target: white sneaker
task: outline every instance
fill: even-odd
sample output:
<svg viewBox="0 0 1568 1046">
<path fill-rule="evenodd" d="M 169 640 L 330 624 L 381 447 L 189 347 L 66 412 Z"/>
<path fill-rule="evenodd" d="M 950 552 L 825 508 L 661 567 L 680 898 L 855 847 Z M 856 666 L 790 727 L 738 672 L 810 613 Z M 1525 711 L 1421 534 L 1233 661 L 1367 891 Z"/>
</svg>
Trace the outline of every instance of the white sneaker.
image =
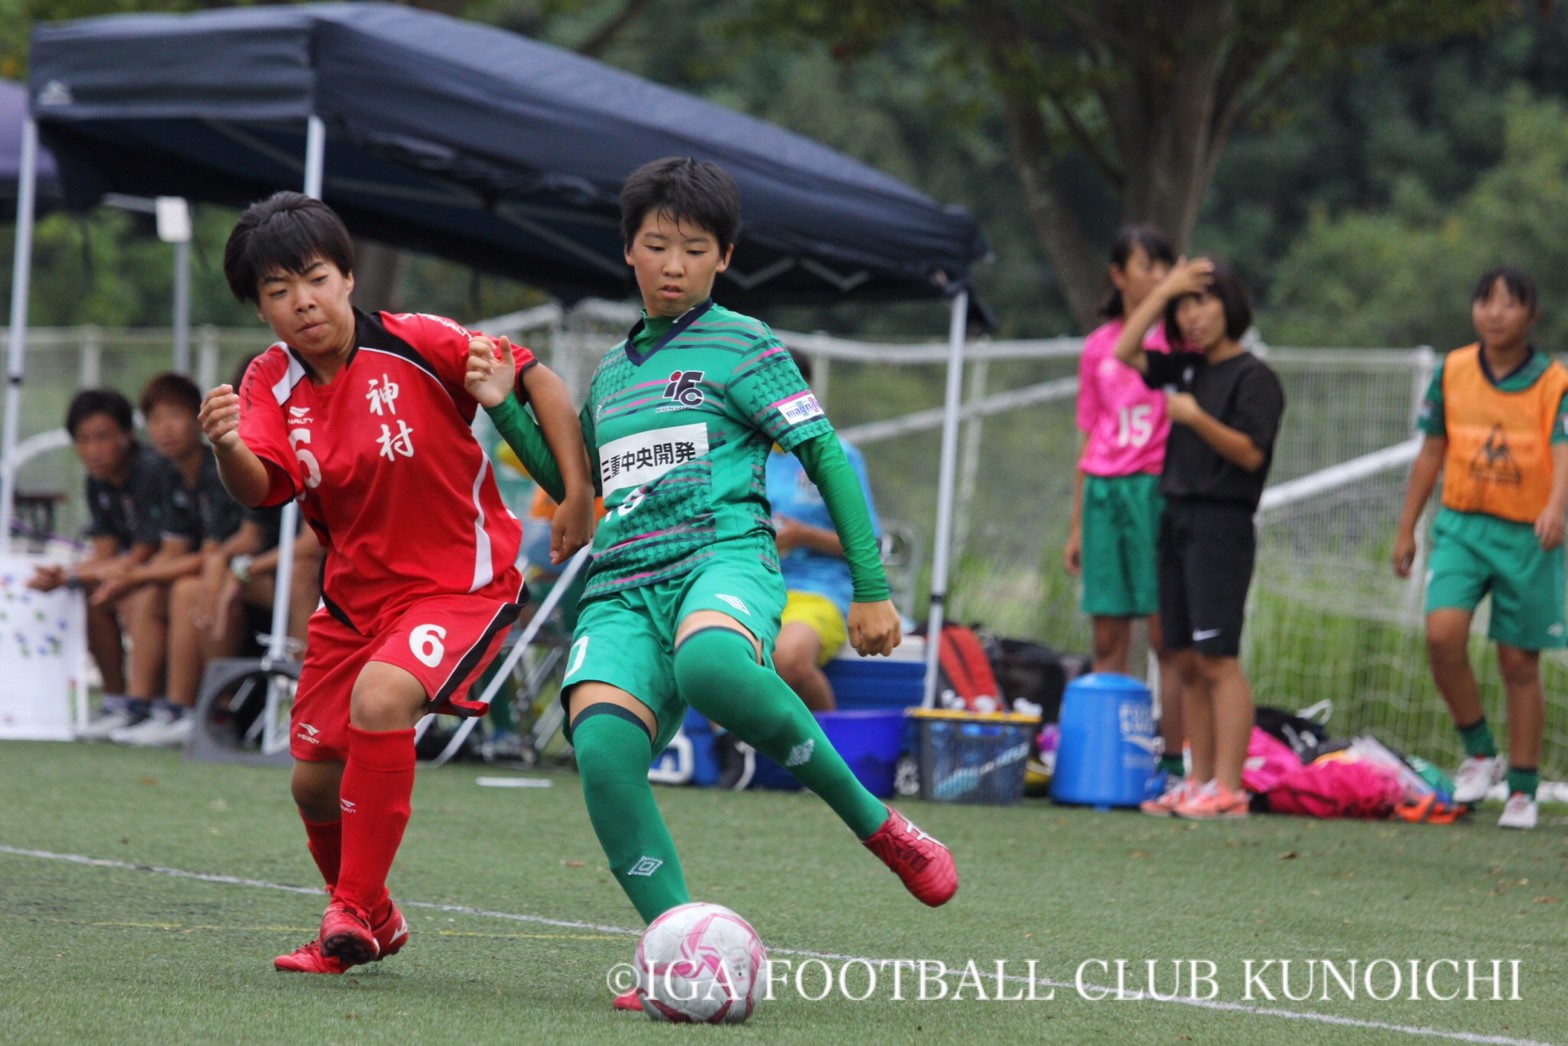
<svg viewBox="0 0 1568 1046">
<path fill-rule="evenodd" d="M 122 703 L 101 708 L 100 712 L 77 732 L 77 737 L 83 740 L 98 741 L 110 739 L 112 733 L 125 729 L 143 721 L 147 716 L 145 706 L 132 706 Z"/>
<path fill-rule="evenodd" d="M 1452 802 L 1471 804 L 1484 801 L 1493 785 L 1501 781 L 1504 775 L 1504 763 L 1499 756 L 1466 758 L 1455 774 L 1455 786 L 1452 796 Z"/>
<path fill-rule="evenodd" d="M 1535 799 L 1523 793 L 1513 793 L 1509 797 L 1498 822 L 1499 827 L 1504 828 L 1528 830 L 1536 828 L 1538 821 L 1538 805 Z"/>
<path fill-rule="evenodd" d="M 195 716 L 188 712 L 180 712 L 168 707 L 158 707 L 145 719 L 140 722 L 111 732 L 108 739 L 115 743 L 135 747 L 178 747 L 183 745 L 194 728 Z"/>
</svg>

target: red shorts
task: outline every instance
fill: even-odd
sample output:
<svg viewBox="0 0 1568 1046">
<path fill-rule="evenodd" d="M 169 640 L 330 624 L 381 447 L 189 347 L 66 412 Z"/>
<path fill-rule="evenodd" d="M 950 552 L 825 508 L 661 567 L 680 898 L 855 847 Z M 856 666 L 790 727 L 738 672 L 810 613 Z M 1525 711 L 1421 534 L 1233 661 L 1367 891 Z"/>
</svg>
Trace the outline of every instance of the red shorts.
<svg viewBox="0 0 1568 1046">
<path fill-rule="evenodd" d="M 344 761 L 348 754 L 351 695 L 360 671 L 372 661 L 394 665 L 414 675 L 424 686 L 430 711 L 465 716 L 479 716 L 488 712 L 488 704 L 468 699 L 469 688 L 495 656 L 520 611 L 520 603 L 472 594 L 435 596 L 411 606 L 378 635 L 366 637 L 344 625 L 323 608 L 310 619 L 308 647 L 291 716 L 290 755 L 302 761 Z"/>
</svg>

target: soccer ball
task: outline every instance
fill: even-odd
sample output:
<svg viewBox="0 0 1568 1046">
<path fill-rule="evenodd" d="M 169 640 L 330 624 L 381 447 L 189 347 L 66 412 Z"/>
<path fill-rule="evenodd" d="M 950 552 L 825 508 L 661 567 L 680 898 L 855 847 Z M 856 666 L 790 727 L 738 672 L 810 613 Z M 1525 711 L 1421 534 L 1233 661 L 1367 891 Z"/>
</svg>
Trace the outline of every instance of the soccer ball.
<svg viewBox="0 0 1568 1046">
<path fill-rule="evenodd" d="M 759 1003 L 766 974 L 766 953 L 759 936 L 741 916 L 721 905 L 693 901 L 669 910 L 655 919 L 644 932 L 636 948 L 637 996 L 650 1020 L 683 1023 L 738 1023 L 747 1020 Z"/>
</svg>

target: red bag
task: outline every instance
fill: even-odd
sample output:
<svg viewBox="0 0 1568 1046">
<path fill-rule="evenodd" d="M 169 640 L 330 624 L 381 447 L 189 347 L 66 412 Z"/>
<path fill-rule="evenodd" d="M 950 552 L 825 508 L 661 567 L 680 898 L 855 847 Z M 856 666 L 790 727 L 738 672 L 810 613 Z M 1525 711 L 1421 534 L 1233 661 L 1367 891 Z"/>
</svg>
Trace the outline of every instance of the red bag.
<svg viewBox="0 0 1568 1046">
<path fill-rule="evenodd" d="M 951 690 L 955 704 L 960 703 L 965 710 L 976 712 L 993 712 L 1005 710 L 1003 696 L 988 655 L 978 636 L 971 628 L 955 624 L 944 624 L 940 638 L 939 659 L 943 688 Z"/>
</svg>

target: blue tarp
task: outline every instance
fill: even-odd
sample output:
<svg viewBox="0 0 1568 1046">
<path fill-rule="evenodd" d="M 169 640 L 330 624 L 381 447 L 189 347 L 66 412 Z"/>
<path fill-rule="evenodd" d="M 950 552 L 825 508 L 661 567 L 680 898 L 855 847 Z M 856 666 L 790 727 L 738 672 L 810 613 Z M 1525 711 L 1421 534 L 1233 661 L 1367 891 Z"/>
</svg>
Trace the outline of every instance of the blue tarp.
<svg viewBox="0 0 1568 1046">
<path fill-rule="evenodd" d="M 69 203 L 85 208 L 110 191 L 140 196 L 169 195 L 242 206 L 280 188 L 301 187 L 306 117 L 318 115 L 328 130 L 323 194 L 360 236 L 437 255 L 543 287 L 568 300 L 585 295 L 624 297 L 634 290 L 618 233 L 618 189 L 627 174 L 646 160 L 677 154 L 718 161 L 742 188 L 744 220 L 740 246 L 718 292 L 731 305 L 939 296 L 967 283 L 970 266 L 987 252 L 974 219 L 960 210 L 939 205 L 896 179 L 793 133 L 516 34 L 420 10 L 372 2 L 228 9 L 181 15 L 143 14 L 86 19 L 35 28 L 30 63 L 31 110 L 56 158 Z"/>
</svg>

